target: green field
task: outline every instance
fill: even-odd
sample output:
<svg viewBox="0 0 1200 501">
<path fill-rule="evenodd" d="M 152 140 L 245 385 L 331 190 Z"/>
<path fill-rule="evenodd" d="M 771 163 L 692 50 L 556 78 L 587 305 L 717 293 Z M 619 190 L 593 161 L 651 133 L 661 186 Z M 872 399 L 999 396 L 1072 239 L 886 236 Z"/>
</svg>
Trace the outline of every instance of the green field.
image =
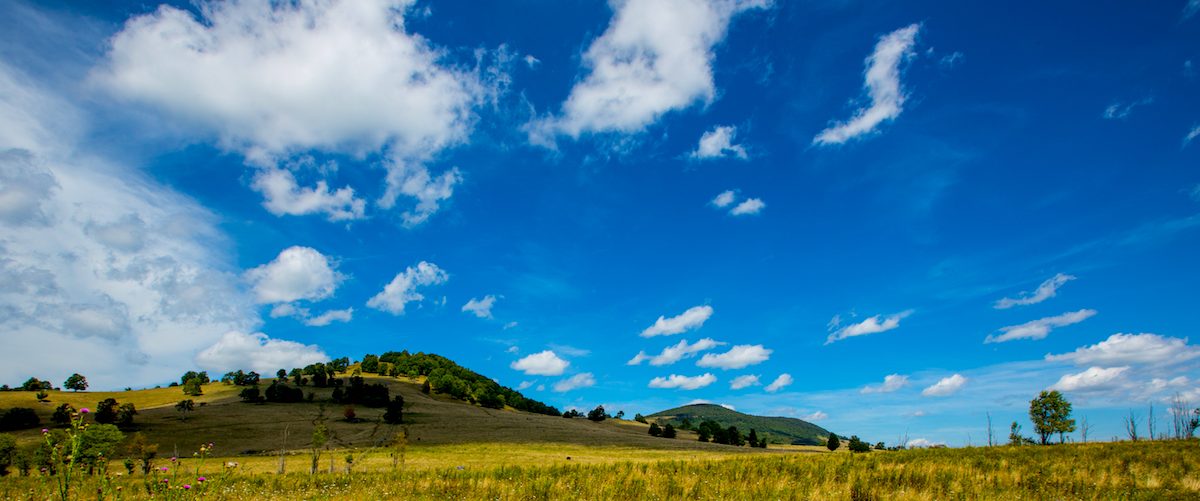
<svg viewBox="0 0 1200 501">
<path fill-rule="evenodd" d="M 110 475 L 106 485 L 99 476 L 86 477 L 74 488 L 80 499 L 149 499 L 146 484 L 158 486 L 163 478 L 172 477 L 175 487 L 189 481 L 193 489 L 156 492 L 156 497 L 227 499 L 380 499 L 388 497 L 428 499 L 1036 499 L 1200 499 L 1200 442 L 1189 441 L 921 450 L 859 454 L 833 453 L 784 453 L 745 455 L 695 452 L 679 457 L 669 451 L 555 444 L 515 445 L 486 444 L 409 447 L 402 464 L 393 465 L 388 449 L 361 453 L 350 473 L 345 470 L 344 451 L 333 451 L 335 473 L 260 473 L 266 463 L 223 469 L 221 459 L 208 459 L 205 484 L 195 482 L 196 458 L 169 464 L 172 471 L 147 477 L 140 475 Z M 44 477 L 9 477 L 0 480 L 0 497 L 7 499 L 56 499 L 55 483 Z M 294 456 L 288 462 L 298 469 L 308 459 Z"/>
</svg>

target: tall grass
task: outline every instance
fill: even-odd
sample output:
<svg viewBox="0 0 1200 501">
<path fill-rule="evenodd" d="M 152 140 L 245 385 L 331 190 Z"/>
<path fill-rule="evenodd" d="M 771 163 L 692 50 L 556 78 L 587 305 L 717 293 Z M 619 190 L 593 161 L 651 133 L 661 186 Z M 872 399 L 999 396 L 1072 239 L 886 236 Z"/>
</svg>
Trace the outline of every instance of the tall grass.
<svg viewBox="0 0 1200 501">
<path fill-rule="evenodd" d="M 862 454 L 786 454 L 743 456 L 714 459 L 520 466 L 497 465 L 426 469 L 406 468 L 394 470 L 382 462 L 361 466 L 356 460 L 354 473 L 287 474 L 283 475 L 229 472 L 212 476 L 202 496 L 211 499 L 380 499 L 390 497 L 425 499 L 914 499 L 1200 499 L 1200 441 L 1180 441 L 924 450 Z M 7 499 L 47 499 L 55 496 L 51 484 L 38 477 L 8 477 L 0 481 L 0 497 Z M 148 498 L 141 475 L 116 477 L 111 484 L 121 487 L 121 499 Z M 91 478 L 77 492 L 96 493 L 100 480 Z"/>
</svg>

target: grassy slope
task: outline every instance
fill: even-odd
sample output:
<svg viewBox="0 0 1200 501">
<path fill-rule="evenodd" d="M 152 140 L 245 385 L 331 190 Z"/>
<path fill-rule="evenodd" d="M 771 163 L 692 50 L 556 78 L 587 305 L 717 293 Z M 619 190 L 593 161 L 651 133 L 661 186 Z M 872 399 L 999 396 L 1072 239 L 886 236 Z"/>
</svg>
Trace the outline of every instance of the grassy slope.
<svg viewBox="0 0 1200 501">
<path fill-rule="evenodd" d="M 717 405 L 707 404 L 696 404 L 665 410 L 646 417 L 649 419 L 656 419 L 664 424 L 668 422 L 678 427 L 683 418 L 689 418 L 695 426 L 706 420 L 713 420 L 725 427 L 735 426 L 745 435 L 753 428 L 761 436 L 765 433 L 769 438 L 771 443 L 790 443 L 794 440 L 804 440 L 812 444 L 824 443 L 830 432 L 814 424 L 799 419 L 784 417 L 766 417 L 750 415 L 734 411 Z"/>
<path fill-rule="evenodd" d="M 110 396 L 122 403 L 133 402 L 139 410 L 135 423 L 151 442 L 159 444 L 160 456 L 190 455 L 200 443 L 216 442 L 215 455 L 224 456 L 302 449 L 309 446 L 315 420 L 322 411 L 321 403 L 271 404 L 254 405 L 240 402 L 236 395 L 242 388 L 218 383 L 204 385 L 204 395 L 193 399 L 206 405 L 197 407 L 186 422 L 181 420 L 173 405 L 185 397 L 179 387 L 121 392 L 51 392 L 48 403 L 36 403 L 32 392 L 0 392 L 0 409 L 18 406 L 35 407 L 46 424 L 54 408 L 65 402 L 80 407 L 94 408 L 97 402 Z M 749 452 L 754 451 L 698 442 L 694 434 L 682 433 L 676 441 L 648 436 L 647 425 L 630 421 L 607 420 L 601 423 L 507 410 L 487 409 L 443 396 L 422 394 L 417 380 L 367 376 L 367 383 L 381 382 L 388 385 L 392 395 L 401 394 L 406 402 L 404 421 L 410 447 L 491 443 L 528 444 L 569 444 L 588 446 L 686 451 Z M 383 409 L 354 408 L 362 422 L 348 423 L 342 419 L 344 405 L 328 403 L 323 410 L 330 430 L 330 446 L 337 448 L 360 448 L 387 445 L 401 428 L 380 423 Z M 39 430 L 27 430 L 15 433 L 24 444 L 38 440 Z M 315 393 L 316 401 L 327 400 L 333 389 L 305 387 L 304 391 Z"/>
</svg>

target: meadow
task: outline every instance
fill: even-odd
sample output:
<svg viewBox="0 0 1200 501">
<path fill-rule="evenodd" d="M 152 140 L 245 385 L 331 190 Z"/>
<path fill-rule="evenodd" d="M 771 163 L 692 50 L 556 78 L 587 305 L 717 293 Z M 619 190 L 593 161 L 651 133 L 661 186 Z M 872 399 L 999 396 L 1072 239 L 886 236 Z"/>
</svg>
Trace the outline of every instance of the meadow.
<svg viewBox="0 0 1200 501">
<path fill-rule="evenodd" d="M 513 445 L 486 444 L 406 447 L 404 462 L 393 461 L 395 449 L 360 451 L 353 468 L 347 471 L 343 451 L 330 451 L 335 471 L 308 474 L 306 457 L 289 457 L 289 474 L 266 473 L 275 458 L 234 458 L 240 466 L 227 469 L 224 459 L 208 458 L 198 472 L 199 459 L 185 458 L 149 475 L 115 473 L 121 467 L 113 464 L 107 476 L 84 477 L 74 489 L 78 499 L 208 498 L 213 499 L 378 499 L 388 497 L 412 499 L 827 499 L 1200 499 L 1200 442 L 1191 440 L 896 451 L 859 454 L 818 452 L 814 449 L 735 455 L 701 451 L 687 452 L 553 444 Z M 7 499 L 58 499 L 55 483 L 44 476 L 9 476 L 0 481 L 0 497 Z"/>
</svg>

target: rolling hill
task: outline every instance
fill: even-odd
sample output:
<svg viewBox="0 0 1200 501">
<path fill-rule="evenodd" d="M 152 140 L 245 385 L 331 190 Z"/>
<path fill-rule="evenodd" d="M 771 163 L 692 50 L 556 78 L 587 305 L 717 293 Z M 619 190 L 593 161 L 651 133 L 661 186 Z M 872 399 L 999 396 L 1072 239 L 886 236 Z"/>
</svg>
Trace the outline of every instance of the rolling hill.
<svg viewBox="0 0 1200 501">
<path fill-rule="evenodd" d="M 735 426 L 743 433 L 747 433 L 753 428 L 761 437 L 765 433 L 771 443 L 785 443 L 797 445 L 823 445 L 831 432 L 819 426 L 799 419 L 786 417 L 768 417 L 749 415 L 712 404 L 694 404 L 666 410 L 647 416 L 647 420 L 655 420 L 662 424 L 669 423 L 678 428 L 683 424 L 683 420 L 688 419 L 694 427 L 706 420 L 716 421 L 724 427 Z"/>
</svg>

